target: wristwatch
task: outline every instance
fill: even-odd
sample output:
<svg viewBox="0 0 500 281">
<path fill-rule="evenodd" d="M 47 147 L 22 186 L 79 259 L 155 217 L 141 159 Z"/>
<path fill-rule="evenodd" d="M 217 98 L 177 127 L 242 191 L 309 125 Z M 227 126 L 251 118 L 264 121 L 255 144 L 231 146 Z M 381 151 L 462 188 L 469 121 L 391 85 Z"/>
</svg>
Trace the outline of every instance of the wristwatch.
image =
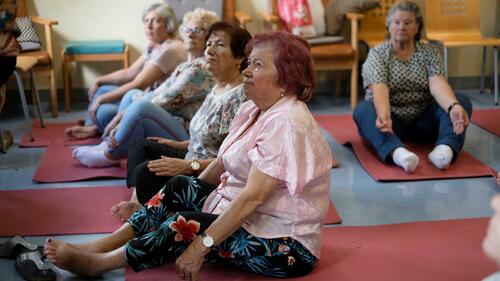
<svg viewBox="0 0 500 281">
<path fill-rule="evenodd" d="M 199 171 L 199 170 L 201 166 L 199 162 L 197 160 L 193 160 L 190 164 L 191 167 L 195 174 L 196 173 Z"/>
<path fill-rule="evenodd" d="M 205 247 L 209 248 L 213 246 L 214 244 L 214 239 L 209 235 L 204 232 L 203 231 L 200 235 L 201 239 L 202 237 L 202 242 Z"/>
<path fill-rule="evenodd" d="M 449 115 L 453 107 L 457 105 L 460 105 L 460 103 L 456 102 L 454 102 L 448 106 L 447 111 L 448 115 Z"/>
</svg>

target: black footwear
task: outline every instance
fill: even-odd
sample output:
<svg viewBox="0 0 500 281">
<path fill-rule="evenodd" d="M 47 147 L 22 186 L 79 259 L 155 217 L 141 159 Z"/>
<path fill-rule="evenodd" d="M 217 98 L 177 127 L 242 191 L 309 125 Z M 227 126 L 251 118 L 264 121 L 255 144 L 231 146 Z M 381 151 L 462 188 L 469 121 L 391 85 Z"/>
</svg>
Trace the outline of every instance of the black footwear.
<svg viewBox="0 0 500 281">
<path fill-rule="evenodd" d="M 28 242 L 22 237 L 20 236 L 16 236 L 12 238 L 11 238 L 4 243 L 0 245 L 0 258 L 13 258 L 19 253 L 23 250 L 26 251 L 32 251 L 36 250 L 39 246 L 36 244 Z M 43 246 L 42 249 L 43 251 Z"/>
<path fill-rule="evenodd" d="M 43 248 L 38 246 L 38 249 L 31 251 L 27 251 L 23 250 L 17 255 L 15 264 L 18 271 L 26 280 L 31 281 L 56 281 L 57 277 L 56 273 L 48 266 L 48 262 L 45 261 L 42 254 Z"/>
</svg>

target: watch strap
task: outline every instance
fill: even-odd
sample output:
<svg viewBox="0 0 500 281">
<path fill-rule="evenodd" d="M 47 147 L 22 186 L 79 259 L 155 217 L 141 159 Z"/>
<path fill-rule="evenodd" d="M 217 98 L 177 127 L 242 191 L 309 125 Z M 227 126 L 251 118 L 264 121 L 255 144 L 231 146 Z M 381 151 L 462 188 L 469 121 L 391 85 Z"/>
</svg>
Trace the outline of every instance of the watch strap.
<svg viewBox="0 0 500 281">
<path fill-rule="evenodd" d="M 460 103 L 458 102 L 453 102 L 453 103 L 449 105 L 447 111 L 448 115 L 449 115 L 452 109 L 455 105 L 460 105 Z"/>
</svg>

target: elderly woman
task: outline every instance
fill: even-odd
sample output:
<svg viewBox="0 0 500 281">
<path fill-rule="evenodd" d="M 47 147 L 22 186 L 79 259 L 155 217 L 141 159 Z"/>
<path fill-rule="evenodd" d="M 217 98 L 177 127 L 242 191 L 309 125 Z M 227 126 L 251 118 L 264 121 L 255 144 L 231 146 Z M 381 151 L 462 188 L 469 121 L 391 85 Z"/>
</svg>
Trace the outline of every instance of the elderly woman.
<svg viewBox="0 0 500 281">
<path fill-rule="evenodd" d="M 386 22 L 389 39 L 380 45 L 371 49 L 362 70 L 363 81 L 367 92 L 365 101 L 361 102 L 354 112 L 354 118 L 361 136 L 372 145 L 383 162 L 393 162 L 409 173 L 414 172 L 419 162 L 417 155 L 405 148 L 403 141 L 407 140 L 420 141 L 433 141 L 435 146 L 427 158 L 439 169 L 446 169 L 457 156 L 463 146 L 466 130 L 473 107 L 467 98 L 455 96 L 446 79 L 441 58 L 438 52 L 432 47 L 419 41 L 423 27 L 423 20 L 418 6 L 410 1 L 402 1 L 395 4 L 389 11 Z"/>
<path fill-rule="evenodd" d="M 313 67 L 308 45 L 302 38 L 288 33 L 257 34 L 247 47 L 249 54 L 249 65 L 243 73 L 245 94 L 252 100 L 242 105 L 231 126 L 229 134 L 220 148 L 217 161 L 213 161 L 198 178 L 179 176 L 170 180 L 166 186 L 118 230 L 110 236 L 90 243 L 74 245 L 50 239 L 46 243 L 44 252 L 51 261 L 60 267 L 78 274 L 98 275 L 106 271 L 128 265 L 137 271 L 176 261 L 177 276 L 183 280 L 198 280 L 198 273 L 204 260 L 221 261 L 258 274 L 277 277 L 288 277 L 304 275 L 311 271 L 319 259 L 321 245 L 320 238 L 323 218 L 328 206 L 328 192 L 330 179 L 331 153 L 326 141 L 304 102 L 311 97 L 315 84 Z"/>
<path fill-rule="evenodd" d="M 212 24 L 219 20 L 218 16 L 213 12 L 202 9 L 196 9 L 193 11 L 185 14 L 180 32 L 183 39 L 185 48 L 188 52 L 188 61 L 179 65 L 171 76 L 161 85 L 153 91 L 145 92 L 138 90 L 129 91 L 122 100 L 120 104 L 120 111 L 106 127 L 104 135 L 112 133 L 112 144 L 119 144 L 109 148 L 114 151 L 113 156 L 108 152 L 108 139 L 104 140 L 99 146 L 85 146 L 76 148 L 72 155 L 84 165 L 90 167 L 101 167 L 113 165 L 117 162 L 112 160 L 126 157 L 129 143 L 136 139 L 151 136 L 159 136 L 180 141 L 187 140 L 189 136 L 186 129 L 191 119 L 207 95 L 214 85 L 214 77 L 206 68 L 206 63 L 203 57 L 208 29 Z"/>
<path fill-rule="evenodd" d="M 132 89 L 154 89 L 166 79 L 180 63 L 185 61 L 187 54 L 180 41 L 176 39 L 177 27 L 177 21 L 173 9 L 167 4 L 152 4 L 144 10 L 142 17 L 146 36 L 149 41 L 147 49 L 129 68 L 119 70 L 97 78 L 88 91 L 88 95 L 91 102 L 88 109 L 89 113 L 84 126 L 74 126 L 66 129 L 65 134 L 69 139 L 80 139 L 99 136 L 118 111 L 118 104 L 126 92 Z"/>
<path fill-rule="evenodd" d="M 112 212 L 120 219 L 124 220 L 137 210 L 159 191 L 172 176 L 198 174 L 204 170 L 217 155 L 219 148 L 229 131 L 229 126 L 239 107 L 246 99 L 243 90 L 241 71 L 246 68 L 247 59 L 244 53 L 244 48 L 252 36 L 245 29 L 223 22 L 217 22 L 210 28 L 205 53 L 207 68 L 215 77 L 216 85 L 194 116 L 189 125 L 189 141 L 179 141 L 157 137 L 151 137 L 147 140 L 143 138 L 136 139 L 128 148 L 128 169 L 127 186 L 135 188 L 131 201 L 123 201 L 113 207 Z"/>
<path fill-rule="evenodd" d="M 74 156 L 82 164 L 89 167 L 102 167 L 116 164 L 118 159 L 126 157 L 129 145 L 135 140 L 151 137 L 173 140 L 169 146 L 176 149 L 170 152 L 162 152 L 162 155 L 182 158 L 187 157 L 186 164 L 199 158 L 198 165 L 206 167 L 210 161 L 204 159 L 216 157 L 218 148 L 227 134 L 229 124 L 238 110 L 239 105 L 246 100 L 242 90 L 241 65 L 246 65 L 246 57 L 244 53 L 244 47 L 251 36 L 245 29 L 222 22 L 213 25 L 208 32 L 208 37 L 205 50 L 206 69 L 215 77 L 215 85 L 190 123 L 191 138 L 181 123 L 175 121 L 169 113 L 149 101 L 141 101 L 133 103 L 127 110 L 123 117 L 122 124 L 111 137 L 109 143 L 105 141 L 100 146 L 78 148 L 74 150 Z M 131 159 L 131 167 L 135 167 L 139 160 Z M 156 193 L 157 189 L 144 200 L 147 200 Z M 162 163 L 169 162 L 174 162 L 163 159 Z M 176 160 L 172 165 L 179 166 Z M 185 150 L 189 148 L 189 155 Z"/>
</svg>

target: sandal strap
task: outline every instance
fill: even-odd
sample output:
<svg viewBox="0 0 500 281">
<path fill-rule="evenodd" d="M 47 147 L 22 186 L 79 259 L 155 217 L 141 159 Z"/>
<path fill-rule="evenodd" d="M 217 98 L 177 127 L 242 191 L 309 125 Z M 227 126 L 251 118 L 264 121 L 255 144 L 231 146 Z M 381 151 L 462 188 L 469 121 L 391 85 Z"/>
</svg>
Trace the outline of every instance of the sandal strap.
<svg viewBox="0 0 500 281">
<path fill-rule="evenodd" d="M 42 258 L 39 252 L 40 251 L 31 251 L 33 252 L 28 252 L 22 253 L 18 256 L 19 262 L 19 263 L 23 263 L 25 261 L 33 261 L 36 266 L 39 270 L 46 270 L 50 269 L 43 259 Z"/>
</svg>

